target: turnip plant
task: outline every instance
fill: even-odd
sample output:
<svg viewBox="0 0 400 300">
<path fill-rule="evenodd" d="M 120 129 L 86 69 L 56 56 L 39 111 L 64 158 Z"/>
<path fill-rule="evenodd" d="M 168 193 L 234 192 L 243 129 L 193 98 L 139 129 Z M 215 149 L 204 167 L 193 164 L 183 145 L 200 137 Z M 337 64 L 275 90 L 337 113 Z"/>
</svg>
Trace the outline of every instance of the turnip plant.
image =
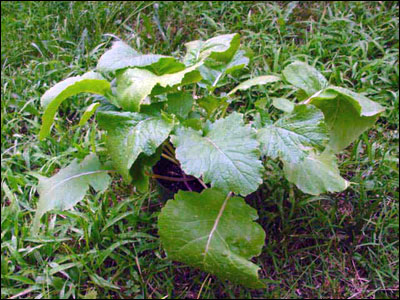
<svg viewBox="0 0 400 300">
<path fill-rule="evenodd" d="M 94 113 L 99 128 L 104 133 L 108 156 L 113 165 L 112 169 L 101 164 L 95 153 L 87 156 L 82 162 L 76 161 L 50 178 L 40 177 L 38 189 L 40 195 L 33 231 L 39 231 L 41 217 L 51 209 L 68 210 L 85 197 L 90 185 L 98 192 L 104 191 L 110 183 L 109 171 L 117 172 L 140 193 L 148 191 L 150 178 L 175 183 L 175 197 L 166 202 L 159 215 L 158 226 L 161 242 L 169 258 L 186 264 L 251 288 L 260 288 L 265 285 L 258 276 L 259 267 L 249 260 L 261 253 L 265 238 L 263 228 L 257 222 L 257 211 L 245 203 L 244 197 L 256 191 L 263 182 L 266 161 L 273 159 L 282 161 L 284 177 L 302 191 L 311 195 L 344 191 L 350 183 L 340 176 L 335 155 L 348 146 L 375 123 L 383 108 L 364 96 L 344 88 L 330 85 L 325 77 L 312 66 L 296 61 L 285 67 L 281 76 L 265 75 L 244 81 L 230 91 L 226 88 L 232 85 L 232 74 L 246 67 L 249 62 L 246 52 L 240 49 L 239 34 L 226 34 L 204 41 L 196 40 L 186 44 L 186 55 L 181 60 L 168 56 L 139 53 L 122 41 L 118 41 L 100 57 L 96 69 L 81 76 L 68 78 L 49 89 L 41 99 L 44 111 L 39 138 L 43 140 L 49 135 L 59 105 L 69 97 L 84 92 L 100 95 L 85 111 L 79 124 L 84 124 Z M 288 84 L 297 89 L 297 102 L 275 97 L 273 105 L 284 112 L 279 120 L 271 121 L 261 106 L 244 115 L 231 109 L 240 92 L 254 85 Z M 162 172 L 163 168 L 176 168 L 175 176 Z M 155 167 L 164 160 L 164 167 Z"/>
</svg>

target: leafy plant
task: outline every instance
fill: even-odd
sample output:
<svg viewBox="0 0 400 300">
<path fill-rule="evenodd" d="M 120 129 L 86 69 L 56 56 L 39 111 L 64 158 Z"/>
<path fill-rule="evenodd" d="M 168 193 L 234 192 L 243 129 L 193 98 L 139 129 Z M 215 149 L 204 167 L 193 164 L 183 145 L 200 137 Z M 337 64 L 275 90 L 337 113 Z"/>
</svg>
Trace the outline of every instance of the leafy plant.
<svg viewBox="0 0 400 300">
<path fill-rule="evenodd" d="M 150 178 L 185 183 L 185 191 L 179 191 L 172 200 L 168 200 L 159 217 L 159 236 L 168 256 L 173 259 L 217 275 L 221 278 L 253 288 L 263 287 L 264 283 L 258 277 L 258 267 L 249 260 L 260 254 L 265 238 L 264 230 L 255 222 L 258 213 L 244 202 L 243 197 L 256 191 L 263 182 L 265 164 L 271 159 L 279 159 L 283 164 L 283 172 L 288 180 L 305 193 L 316 195 L 327 192 L 341 192 L 351 184 L 340 175 L 336 160 L 336 154 L 351 144 L 363 132 L 373 125 L 384 108 L 364 96 L 343 88 L 329 85 L 327 79 L 314 68 L 302 62 L 292 62 L 283 71 L 282 76 L 264 75 L 244 81 L 232 89 L 231 79 L 248 65 L 249 61 L 245 51 L 239 49 L 239 34 L 228 34 L 215 37 L 205 41 L 193 41 L 186 44 L 186 54 L 182 61 L 170 56 L 139 53 L 120 40 L 100 58 L 95 71 L 64 80 L 48 90 L 42 97 L 42 104 L 45 108 L 39 138 L 43 139 L 48 136 L 59 105 L 68 97 L 84 92 L 101 95 L 85 111 L 79 124 L 84 124 L 94 113 L 100 129 L 104 131 L 106 147 L 114 169 L 140 192 L 148 191 Z M 45 212 L 54 209 L 68 209 L 82 199 L 91 185 L 97 192 L 105 190 L 111 179 L 105 172 L 113 171 L 101 165 L 94 153 L 80 163 L 74 162 L 51 178 L 39 178 L 39 203 L 33 230 L 38 231 L 40 218 Z M 255 102 L 255 108 L 244 115 L 235 111 L 239 92 L 257 85 L 275 84 L 281 86 L 284 81 L 297 89 L 298 103 L 284 98 L 274 98 L 272 105 L 283 111 L 282 117 L 274 122 L 265 111 L 267 103 Z M 180 176 L 168 176 L 154 173 L 152 168 L 162 159 L 167 160 L 182 171 Z M 200 193 L 193 191 L 190 182 L 197 182 L 204 190 Z"/>
</svg>

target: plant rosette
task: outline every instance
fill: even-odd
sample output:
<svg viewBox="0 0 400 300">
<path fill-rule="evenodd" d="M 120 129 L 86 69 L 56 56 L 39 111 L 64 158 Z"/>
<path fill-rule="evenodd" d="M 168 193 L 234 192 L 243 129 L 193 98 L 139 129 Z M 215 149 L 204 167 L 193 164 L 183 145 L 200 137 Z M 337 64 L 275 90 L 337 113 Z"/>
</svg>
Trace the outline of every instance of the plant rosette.
<svg viewBox="0 0 400 300">
<path fill-rule="evenodd" d="M 233 78 L 248 66 L 249 59 L 240 47 L 239 34 L 226 34 L 203 41 L 197 40 L 185 44 L 187 51 L 182 60 L 169 56 L 139 53 L 122 41 L 118 41 L 100 57 L 96 69 L 81 76 L 72 77 L 58 83 L 43 95 L 41 101 L 44 111 L 39 137 L 42 141 L 49 135 L 59 106 L 66 99 L 79 93 L 91 93 L 99 95 L 100 100 L 91 104 L 83 113 L 78 126 L 84 125 L 94 114 L 99 128 L 103 132 L 108 156 L 113 166 L 112 170 L 101 164 L 94 152 L 80 162 L 76 160 L 50 178 L 39 176 L 39 200 L 33 228 L 35 234 L 39 230 L 41 217 L 51 209 L 68 210 L 84 198 L 90 186 L 99 193 L 106 190 L 111 181 L 109 172 L 116 171 L 128 182 L 133 184 L 138 192 L 143 193 L 149 189 L 149 179 L 154 178 L 177 193 L 162 209 L 157 220 L 161 242 L 169 258 L 216 275 L 220 278 L 251 288 L 261 288 L 266 285 L 258 275 L 259 267 L 250 260 L 261 253 L 266 234 L 257 222 L 257 211 L 244 202 L 244 197 L 257 190 L 263 182 L 264 166 L 268 159 L 280 159 L 286 179 L 305 193 L 313 195 L 329 192 L 333 193 L 345 190 L 351 184 L 341 176 L 336 160 L 336 154 L 343 150 L 375 123 L 383 107 L 364 96 L 344 88 L 330 85 L 325 77 L 312 66 L 296 61 L 285 67 L 281 75 L 268 74 L 245 80 L 229 91 Z M 232 109 L 241 92 L 257 85 L 279 85 L 288 84 L 297 90 L 298 99 L 274 98 L 272 105 L 282 111 L 281 118 L 273 122 L 266 113 L 266 103 L 256 102 L 255 107 L 244 115 Z"/>
</svg>

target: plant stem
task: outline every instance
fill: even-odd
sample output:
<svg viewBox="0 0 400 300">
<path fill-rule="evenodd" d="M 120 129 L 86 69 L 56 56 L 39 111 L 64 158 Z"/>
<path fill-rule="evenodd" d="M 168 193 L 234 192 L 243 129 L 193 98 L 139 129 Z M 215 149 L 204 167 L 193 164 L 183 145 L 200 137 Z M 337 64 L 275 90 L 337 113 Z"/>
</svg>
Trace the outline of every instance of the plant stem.
<svg viewBox="0 0 400 300">
<path fill-rule="evenodd" d="M 173 158 L 164 153 L 162 153 L 161 156 L 169 160 L 175 164 L 179 166 L 180 166 L 179 162 Z"/>
<path fill-rule="evenodd" d="M 164 146 L 163 149 L 164 152 L 165 150 L 165 153 L 171 157 L 174 157 L 174 155 L 170 152 L 168 148 Z"/>
<path fill-rule="evenodd" d="M 228 103 L 227 103 L 224 108 L 221 115 L 221 118 L 224 118 L 229 105 Z"/>
<path fill-rule="evenodd" d="M 165 176 L 154 174 L 150 176 L 152 177 L 152 178 L 165 180 L 170 181 L 174 181 L 183 182 L 196 180 L 196 178 L 178 178 Z"/>
<path fill-rule="evenodd" d="M 212 85 L 212 87 L 215 87 L 216 86 L 218 82 L 221 78 L 223 74 L 224 73 L 220 73 L 216 78 Z"/>
<path fill-rule="evenodd" d="M 165 142 L 164 145 L 169 151 L 169 153 L 170 151 L 172 155 L 175 156 L 175 150 L 169 142 Z"/>
<path fill-rule="evenodd" d="M 189 191 L 193 191 L 192 190 L 188 183 L 186 182 L 188 181 L 184 181 L 184 183 L 186 187 Z M 183 171 L 183 178 L 186 179 L 187 179 L 187 177 L 185 173 Z"/>
<path fill-rule="evenodd" d="M 199 178 L 197 178 L 197 179 L 202 186 L 206 189 L 208 189 L 208 186 Z"/>
</svg>

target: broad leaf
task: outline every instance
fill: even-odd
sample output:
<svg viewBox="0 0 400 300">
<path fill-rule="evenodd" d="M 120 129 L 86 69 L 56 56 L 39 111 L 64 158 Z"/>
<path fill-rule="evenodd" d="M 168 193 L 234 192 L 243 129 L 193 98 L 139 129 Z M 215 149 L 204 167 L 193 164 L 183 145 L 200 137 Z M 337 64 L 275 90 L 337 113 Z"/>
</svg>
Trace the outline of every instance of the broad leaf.
<svg viewBox="0 0 400 300">
<path fill-rule="evenodd" d="M 280 77 L 275 76 L 271 75 L 264 75 L 266 76 L 261 76 L 250 79 L 245 81 L 241 83 L 228 93 L 228 95 L 231 95 L 235 93 L 236 91 L 241 90 L 246 90 L 253 86 L 258 85 L 264 85 L 268 83 L 272 83 L 281 80 Z"/>
<path fill-rule="evenodd" d="M 279 158 L 286 162 L 293 163 L 297 163 L 308 155 L 309 150 L 313 148 L 322 149 L 329 139 L 327 127 L 324 122 L 324 118 L 322 112 L 314 106 L 300 105 L 296 105 L 292 114 L 284 116 L 272 125 L 267 125 L 258 131 L 257 138 L 261 145 L 262 154 L 272 158 Z"/>
<path fill-rule="evenodd" d="M 194 100 L 192 95 L 186 92 L 177 92 L 179 93 L 174 93 L 168 94 L 168 105 L 167 112 L 170 113 L 174 114 L 179 117 L 182 118 L 186 118 L 189 113 L 192 109 L 193 104 Z"/>
<path fill-rule="evenodd" d="M 135 161 L 141 153 L 149 156 L 155 153 L 157 148 L 167 139 L 174 125 L 174 121 L 164 116 L 148 116 L 143 114 L 126 112 L 98 112 L 97 117 L 99 127 L 107 131 L 106 142 L 106 146 L 116 169 L 124 178 L 127 181 L 131 180 L 129 170 Z"/>
<path fill-rule="evenodd" d="M 45 138 L 49 135 L 51 126 L 53 123 L 56 112 L 61 103 L 67 98 L 80 93 L 86 92 L 103 95 L 110 91 L 111 87 L 109 82 L 103 79 L 101 75 L 94 72 L 88 72 L 81 76 L 72 77 L 58 83 L 47 91 L 41 98 L 41 104 L 46 108 L 42 117 L 42 124 L 39 135 L 39 139 L 43 140 Z"/>
<path fill-rule="evenodd" d="M 95 113 L 97 109 L 100 105 L 100 103 L 99 102 L 95 102 L 88 106 L 84 113 L 83 114 L 79 122 L 78 126 L 82 126 L 87 123 L 87 122 L 90 118 Z"/>
<path fill-rule="evenodd" d="M 317 195 L 327 192 L 339 192 L 344 190 L 349 186 L 349 182 L 340 176 L 340 172 L 337 166 L 336 157 L 330 153 L 326 152 L 318 156 L 316 153 L 311 153 L 304 159 L 296 163 L 284 162 L 284 172 L 288 180 L 296 185 L 299 189 L 308 194 Z"/>
<path fill-rule="evenodd" d="M 258 277 L 258 266 L 249 261 L 252 257 L 260 255 L 265 238 L 265 233 L 260 225 L 254 222 L 258 218 L 256 210 L 247 205 L 241 197 L 231 197 L 215 189 L 207 189 L 200 193 L 180 191 L 175 195 L 175 200 L 169 200 L 159 216 L 158 223 L 160 238 L 169 258 L 192 266 L 216 275 L 222 279 L 227 279 L 237 284 L 241 284 L 251 288 L 264 288 L 263 284 Z"/>
<path fill-rule="evenodd" d="M 296 61 L 287 66 L 282 72 L 284 79 L 296 87 L 302 89 L 307 95 L 309 97 L 321 90 L 327 87 L 328 83 L 324 76 L 313 67 L 307 64 L 302 62 Z"/>
<path fill-rule="evenodd" d="M 207 88 L 212 91 L 229 83 L 226 79 L 226 75 L 232 73 L 245 67 L 249 62 L 249 58 L 245 56 L 245 51 L 237 51 L 229 63 L 223 62 L 212 61 L 201 66 L 198 69 L 202 77 L 203 78 L 199 84 L 202 88 Z"/>
<path fill-rule="evenodd" d="M 330 130 L 330 138 L 329 147 L 336 153 L 348 146 L 359 137 L 359 135 L 372 126 L 376 121 L 380 113 L 384 111 L 383 107 L 377 103 L 372 101 L 366 97 L 346 89 L 338 87 L 329 87 L 319 94 L 312 98 L 307 102 L 316 106 L 322 110 L 325 116 L 325 120 Z"/>
<path fill-rule="evenodd" d="M 259 159 L 258 143 L 252 128 L 244 125 L 242 114 L 233 113 L 224 119 L 219 119 L 214 123 L 209 125 L 207 129 L 203 133 L 189 128 L 179 127 L 176 132 L 172 137 L 172 141 L 176 149 L 176 157 L 180 162 L 183 170 L 188 174 L 198 177 L 203 176 L 204 182 L 209 183 L 213 186 L 225 191 L 232 191 L 238 194 L 246 195 L 256 190 L 262 181 L 261 175 L 262 165 Z"/>
<path fill-rule="evenodd" d="M 230 61 L 238 49 L 240 45 L 240 38 L 238 34 L 229 34 L 217 36 L 205 41 L 198 40 L 186 43 L 185 46 L 187 50 L 187 53 L 184 59 L 184 63 L 187 65 L 193 65 L 207 58 L 213 59 L 217 61 L 228 62 Z"/>
<path fill-rule="evenodd" d="M 141 54 L 132 48 L 124 42 L 118 41 L 113 43 L 112 47 L 101 56 L 97 64 L 96 68 L 99 72 L 103 72 L 105 73 L 109 72 L 113 72 L 119 69 L 125 68 L 130 66 L 130 62 L 140 56 Z M 156 60 L 149 62 L 152 63 L 156 61 Z"/>
<path fill-rule="evenodd" d="M 274 107 L 278 109 L 287 113 L 292 113 L 295 107 L 295 103 L 287 99 L 283 98 L 274 98 L 272 104 Z"/>
<path fill-rule="evenodd" d="M 143 55 L 139 53 L 124 42 L 118 41 L 113 44 L 112 48 L 103 54 L 100 58 L 97 65 L 97 71 L 105 73 L 110 72 L 114 72 L 121 69 L 136 67 L 141 67 L 149 69 L 153 72 L 160 75 L 168 73 L 174 73 L 184 69 L 185 65 L 177 61 L 175 58 L 162 55 L 147 54 Z"/>
<path fill-rule="evenodd" d="M 97 192 L 104 191 L 110 183 L 111 179 L 104 168 L 101 165 L 96 155 L 92 154 L 88 156 L 80 163 L 75 159 L 70 165 L 65 168 L 60 170 L 57 174 L 49 178 L 36 175 L 39 179 L 38 192 L 40 196 L 37 210 L 33 224 L 34 233 L 38 231 L 41 217 L 48 211 L 55 209 L 62 210 L 66 210 L 71 208 L 85 197 L 90 185 Z"/>
<path fill-rule="evenodd" d="M 182 71 L 172 74 L 167 74 L 159 76 L 147 70 L 134 68 L 135 69 L 127 69 L 117 77 L 117 86 L 116 91 L 118 104 L 124 109 L 130 111 L 138 112 L 142 104 L 146 102 L 147 98 L 155 87 L 158 86 L 162 88 L 172 87 L 180 85 L 192 83 L 200 80 L 201 78 L 199 72 L 195 69 L 199 66 L 197 64 Z"/>
</svg>

